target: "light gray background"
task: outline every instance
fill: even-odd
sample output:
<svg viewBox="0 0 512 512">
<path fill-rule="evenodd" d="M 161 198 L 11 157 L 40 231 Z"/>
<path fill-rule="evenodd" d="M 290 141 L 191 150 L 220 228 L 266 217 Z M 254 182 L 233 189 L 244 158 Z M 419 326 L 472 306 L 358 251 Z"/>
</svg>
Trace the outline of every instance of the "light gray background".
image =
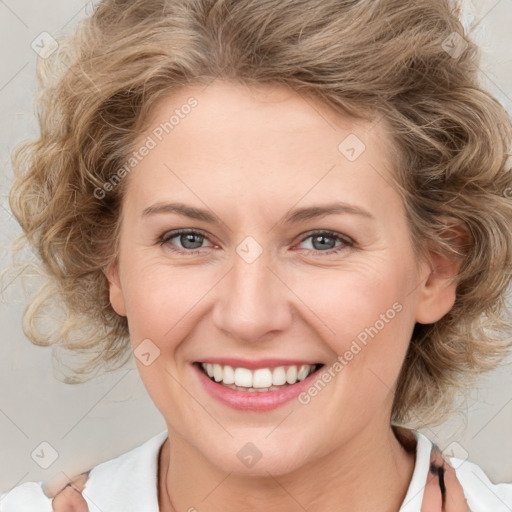
<svg viewBox="0 0 512 512">
<path fill-rule="evenodd" d="M 57 380 L 50 349 L 33 346 L 24 336 L 21 326 L 25 298 L 19 278 L 12 271 L 0 293 L 0 493 L 26 481 L 65 482 L 73 476 L 134 447 L 165 428 L 165 422 L 148 397 L 141 383 L 133 360 L 122 370 L 83 385 L 65 385 Z M 10 264 L 8 246 L 19 230 L 9 211 L 7 196 L 11 175 L 9 153 L 20 141 L 37 136 L 37 127 L 33 106 L 36 55 L 31 46 L 32 41 L 44 31 L 55 34 L 62 30 L 72 30 L 76 22 L 91 12 L 92 4 L 83 0 L 0 0 L 1 67 L 0 76 L 0 270 Z M 425 429 L 424 433 L 444 449 L 478 463 L 494 481 L 512 481 L 512 357 L 509 365 L 482 378 L 464 413 L 435 429 Z M 512 0 L 475 0 L 465 4 L 466 13 L 463 22 L 483 49 L 482 81 L 512 113 Z M 39 467 L 30 455 L 43 442 L 47 442 L 59 453 L 56 460 L 47 470 Z"/>
</svg>

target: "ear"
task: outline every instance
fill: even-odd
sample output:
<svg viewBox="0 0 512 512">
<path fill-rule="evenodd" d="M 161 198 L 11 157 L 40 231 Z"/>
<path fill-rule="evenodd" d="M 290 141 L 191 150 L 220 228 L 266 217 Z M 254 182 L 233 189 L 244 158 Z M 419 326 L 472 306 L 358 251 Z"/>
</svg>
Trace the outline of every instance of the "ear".
<svg viewBox="0 0 512 512">
<path fill-rule="evenodd" d="M 456 299 L 456 290 L 457 284 L 455 280 L 463 260 L 461 256 L 457 257 L 444 255 L 439 250 L 431 249 L 429 253 L 429 261 L 425 261 L 422 267 L 422 281 L 419 288 L 418 301 L 416 309 L 416 322 L 423 324 L 429 324 L 438 321 L 452 309 Z M 450 245 L 455 246 L 460 254 L 468 242 L 469 236 L 466 230 L 459 226 L 447 228 L 450 239 Z"/>
<path fill-rule="evenodd" d="M 126 309 L 121 285 L 119 277 L 118 266 L 118 262 L 116 261 L 110 264 L 104 271 L 104 273 L 107 278 L 109 285 L 109 292 L 110 302 L 113 308 L 118 315 L 122 316 L 126 316 Z"/>
</svg>

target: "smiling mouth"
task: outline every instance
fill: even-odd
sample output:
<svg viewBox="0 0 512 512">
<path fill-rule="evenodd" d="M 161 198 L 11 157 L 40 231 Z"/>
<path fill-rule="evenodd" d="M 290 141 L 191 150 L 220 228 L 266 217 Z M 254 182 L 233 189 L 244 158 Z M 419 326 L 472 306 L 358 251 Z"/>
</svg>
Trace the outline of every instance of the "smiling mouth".
<svg viewBox="0 0 512 512">
<path fill-rule="evenodd" d="M 293 385 L 305 379 L 320 369 L 324 365 L 320 363 L 311 365 L 288 365 L 269 368 L 261 368 L 253 370 L 241 367 L 234 367 L 226 365 L 198 362 L 197 367 L 214 382 L 228 388 L 239 391 L 254 392 L 261 392 L 276 391 Z"/>
</svg>

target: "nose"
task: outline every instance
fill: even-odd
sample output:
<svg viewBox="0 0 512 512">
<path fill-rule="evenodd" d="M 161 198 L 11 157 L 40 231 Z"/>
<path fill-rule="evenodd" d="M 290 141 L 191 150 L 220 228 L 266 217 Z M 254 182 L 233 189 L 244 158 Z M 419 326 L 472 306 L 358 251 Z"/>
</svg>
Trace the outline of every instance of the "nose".
<svg viewBox="0 0 512 512">
<path fill-rule="evenodd" d="M 278 333 L 286 330 L 291 324 L 293 319 L 291 298 L 293 294 L 274 269 L 270 268 L 269 262 L 264 252 L 261 256 L 250 264 L 235 253 L 233 266 L 230 271 L 222 280 L 216 288 L 215 306 L 213 312 L 213 321 L 216 327 L 237 341 L 254 342 L 273 337 Z"/>
</svg>

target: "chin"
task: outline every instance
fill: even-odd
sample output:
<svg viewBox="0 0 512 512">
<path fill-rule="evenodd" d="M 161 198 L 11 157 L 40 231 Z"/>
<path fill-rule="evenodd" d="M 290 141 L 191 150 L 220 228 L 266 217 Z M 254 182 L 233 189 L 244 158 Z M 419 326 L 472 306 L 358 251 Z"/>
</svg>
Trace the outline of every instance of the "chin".
<svg viewBox="0 0 512 512">
<path fill-rule="evenodd" d="M 274 476 L 284 475 L 299 469 L 306 464 L 303 444 L 297 444 L 295 452 L 284 439 L 276 438 L 274 442 L 270 442 L 263 437 L 269 433 L 267 432 L 263 435 L 253 436 L 251 441 L 251 436 L 244 436 L 244 440 L 237 439 L 232 446 L 227 446 L 223 449 L 208 450 L 208 453 L 203 452 L 203 456 L 210 460 L 210 462 L 220 470 L 224 472 L 239 476 L 266 477 L 270 474 Z"/>
</svg>

